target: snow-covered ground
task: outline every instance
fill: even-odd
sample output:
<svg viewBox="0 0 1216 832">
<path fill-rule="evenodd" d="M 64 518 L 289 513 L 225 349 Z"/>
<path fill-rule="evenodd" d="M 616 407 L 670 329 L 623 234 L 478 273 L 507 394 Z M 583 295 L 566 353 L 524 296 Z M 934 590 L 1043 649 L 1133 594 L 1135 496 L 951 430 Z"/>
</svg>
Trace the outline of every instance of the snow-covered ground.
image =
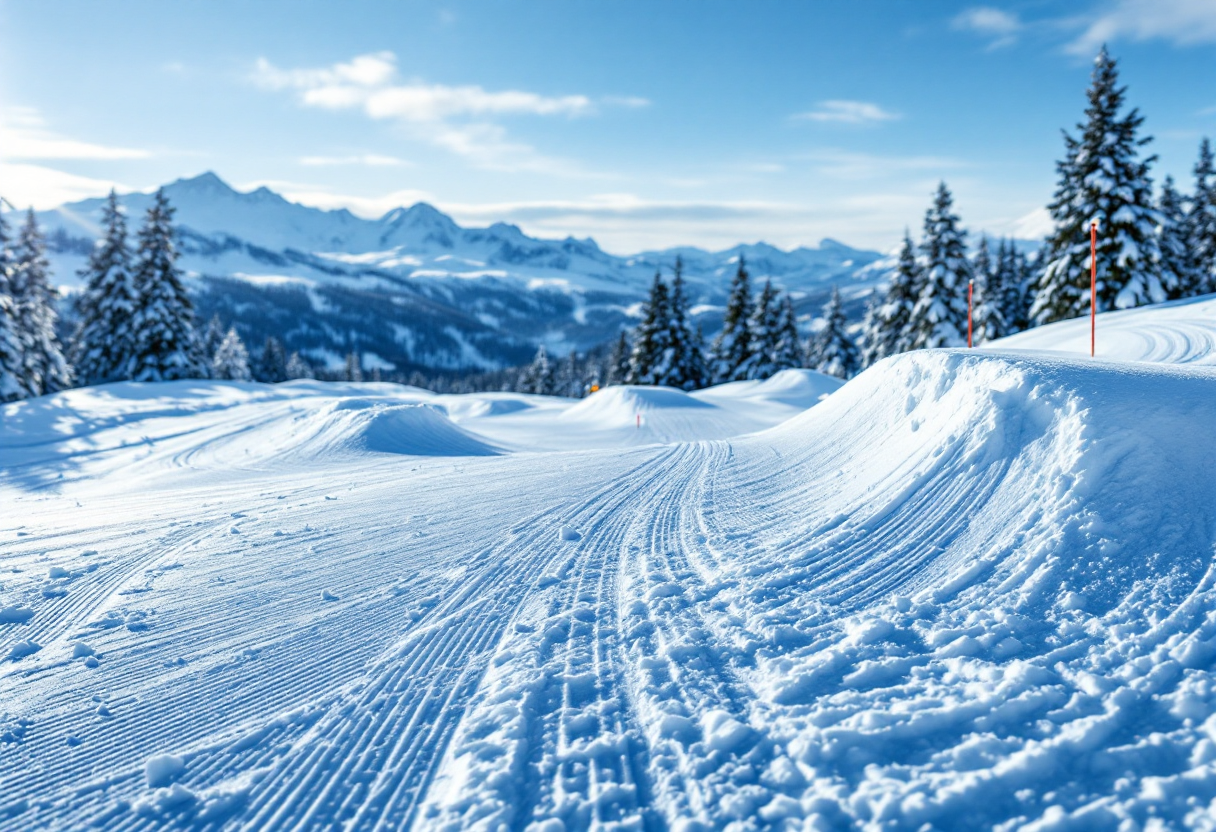
<svg viewBox="0 0 1216 832">
<path fill-rule="evenodd" d="M 842 387 L 806 371 L 695 393 L 613 387 L 579 403 L 511 394 L 453 397 L 386 385 L 185 383 L 105 386 L 5 407 L 0 444 L 0 693 L 0 828 L 497 829 L 1216 829 L 1216 443 L 1216 369 L 1200 365 L 1216 330 L 1211 301 L 1103 317 L 1107 362 L 1037 351 L 1070 347 L 1076 322 L 1044 328 L 984 351 L 926 351 L 890 358 Z"/>
</svg>

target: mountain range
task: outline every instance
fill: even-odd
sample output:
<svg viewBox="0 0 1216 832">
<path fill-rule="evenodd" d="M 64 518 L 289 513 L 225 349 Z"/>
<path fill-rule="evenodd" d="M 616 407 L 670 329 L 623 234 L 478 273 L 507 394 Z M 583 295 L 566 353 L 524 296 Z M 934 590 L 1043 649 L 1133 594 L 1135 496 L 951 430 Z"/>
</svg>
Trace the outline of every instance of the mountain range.
<svg viewBox="0 0 1216 832">
<path fill-rule="evenodd" d="M 757 285 L 768 279 L 790 292 L 805 326 L 836 283 L 858 310 L 864 294 L 881 279 L 890 257 L 825 239 L 816 247 L 785 251 L 762 242 L 713 252 L 687 247 L 619 256 L 602 251 L 593 239 L 537 239 L 501 221 L 484 228 L 465 228 L 426 202 L 398 208 L 373 221 L 344 210 L 323 210 L 294 203 L 264 186 L 248 192 L 237 191 L 211 172 L 165 185 L 164 190 L 176 213 L 181 259 L 202 319 L 216 315 L 234 325 L 252 347 L 271 334 L 320 365 L 337 366 L 348 351 L 360 352 L 365 367 L 388 371 L 488 369 L 525 362 L 542 342 L 554 353 L 593 348 L 635 323 L 656 270 L 670 276 L 677 255 L 683 260 L 694 315 L 709 337 L 719 328 L 727 288 L 742 255 Z M 46 232 L 55 280 L 71 292 L 97 236 L 103 200 L 95 197 L 37 214 Z M 134 233 L 152 199 L 151 194 L 135 192 L 120 196 Z"/>
</svg>

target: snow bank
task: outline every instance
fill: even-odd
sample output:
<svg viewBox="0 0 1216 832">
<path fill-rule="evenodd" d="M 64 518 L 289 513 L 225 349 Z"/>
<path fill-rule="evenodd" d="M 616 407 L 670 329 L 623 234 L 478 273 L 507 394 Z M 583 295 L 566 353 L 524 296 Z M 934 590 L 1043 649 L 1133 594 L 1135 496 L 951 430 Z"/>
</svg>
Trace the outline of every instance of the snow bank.
<svg viewBox="0 0 1216 832">
<path fill-rule="evenodd" d="M 712 404 L 700 400 L 682 391 L 666 387 L 652 387 L 623 385 L 606 387 L 588 396 L 562 413 L 560 418 L 567 423 L 579 423 L 586 426 L 609 428 L 636 424 L 637 414 L 648 415 L 658 411 L 694 408 L 712 408 Z"/>
<path fill-rule="evenodd" d="M 715 386 L 692 394 L 697 398 L 719 404 L 728 401 L 750 400 L 774 402 L 804 409 L 814 406 L 839 389 L 845 383 L 841 379 L 811 370 L 803 369 L 786 369 L 763 381 L 740 381 Z"/>
</svg>

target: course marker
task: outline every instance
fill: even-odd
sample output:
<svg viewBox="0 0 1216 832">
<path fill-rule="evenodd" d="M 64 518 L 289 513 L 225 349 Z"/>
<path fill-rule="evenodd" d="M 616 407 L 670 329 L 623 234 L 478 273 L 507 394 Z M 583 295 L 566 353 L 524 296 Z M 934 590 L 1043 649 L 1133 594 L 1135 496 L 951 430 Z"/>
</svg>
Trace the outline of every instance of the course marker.
<svg viewBox="0 0 1216 832">
<path fill-rule="evenodd" d="M 1091 357 L 1095 357 L 1096 329 L 1096 252 L 1097 220 L 1091 221 Z"/>
<path fill-rule="evenodd" d="M 967 342 L 968 348 L 972 348 L 973 332 L 973 296 L 974 280 L 970 278 L 968 288 L 968 337 Z"/>
</svg>

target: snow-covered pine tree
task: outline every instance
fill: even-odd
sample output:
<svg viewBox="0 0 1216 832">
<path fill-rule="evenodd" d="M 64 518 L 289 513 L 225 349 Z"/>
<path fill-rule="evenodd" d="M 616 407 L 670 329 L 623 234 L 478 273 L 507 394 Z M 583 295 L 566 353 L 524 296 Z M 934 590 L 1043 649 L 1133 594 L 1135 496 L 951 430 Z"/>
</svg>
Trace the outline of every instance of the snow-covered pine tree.
<svg viewBox="0 0 1216 832">
<path fill-rule="evenodd" d="M 699 389 L 707 385 L 707 371 L 700 334 L 693 326 L 689 316 L 689 303 L 682 274 L 683 270 L 682 259 L 677 255 L 670 297 L 670 340 L 672 352 L 671 364 L 666 378 L 659 379 L 658 383 L 687 391 Z"/>
<path fill-rule="evenodd" d="M 210 373 L 211 378 L 222 380 L 247 381 L 251 380 L 252 374 L 250 369 L 248 352 L 242 340 L 234 327 L 229 329 L 216 352 L 211 362 Z"/>
<path fill-rule="evenodd" d="M 538 348 L 533 361 L 521 374 L 517 388 L 519 392 L 546 395 L 552 395 L 554 391 L 554 376 L 552 366 L 545 347 L 542 343 Z"/>
<path fill-rule="evenodd" d="M 273 336 L 267 336 L 253 373 L 254 378 L 258 381 L 266 383 L 279 383 L 288 379 L 286 352 L 281 342 Z"/>
<path fill-rule="evenodd" d="M 805 352 L 797 328 L 796 317 L 792 297 L 786 292 L 781 298 L 778 322 L 778 335 L 772 362 L 776 372 L 787 369 L 803 367 Z"/>
<path fill-rule="evenodd" d="M 919 293 L 905 329 L 907 349 L 915 349 L 962 346 L 966 344 L 967 303 L 966 294 L 971 266 L 966 256 L 965 233 L 958 226 L 959 217 L 952 213 L 952 196 L 943 181 L 935 194 L 933 203 L 926 213 L 923 239 L 920 245 Z"/>
<path fill-rule="evenodd" d="M 111 190 L 102 215 L 103 236 L 92 250 L 87 266 L 79 273 L 86 285 L 76 305 L 80 320 L 72 340 L 71 352 L 73 368 L 77 382 L 83 385 L 101 384 L 126 378 L 135 349 L 135 333 L 133 327 L 136 293 L 131 266 L 125 217 L 115 191 Z"/>
<path fill-rule="evenodd" d="M 363 382 L 363 374 L 361 362 L 361 356 L 357 350 L 353 350 L 346 353 L 343 374 L 343 380 L 350 382 Z"/>
<path fill-rule="evenodd" d="M 213 314 L 209 321 L 202 339 L 200 349 L 207 365 L 209 366 L 227 331 L 217 314 Z"/>
<path fill-rule="evenodd" d="M 1056 227 L 1047 240 L 1043 271 L 1036 277 L 1035 298 L 1029 315 L 1038 324 L 1076 317 L 1089 310 L 1090 222 L 1098 221 L 1097 309 L 1128 308 L 1165 299 L 1167 292 L 1161 284 L 1155 231 L 1157 224 L 1149 169 L 1156 156 L 1139 159 L 1139 149 L 1152 139 L 1136 137 L 1144 119 L 1135 108 L 1120 118 L 1127 87 L 1119 87 L 1116 63 L 1103 47 L 1095 60 L 1085 124 L 1079 124 L 1080 137 L 1075 139 L 1065 132 L 1066 157 L 1056 165 L 1061 177 L 1050 210 Z"/>
<path fill-rule="evenodd" d="M 974 343 L 981 344 L 1003 337 L 1009 332 L 1004 313 L 1005 295 L 1002 283 L 1002 274 L 998 264 L 993 263 L 990 255 L 987 237 L 982 235 L 972 267 L 974 285 L 973 308 L 973 317 Z"/>
<path fill-rule="evenodd" d="M 809 367 L 823 373 L 845 379 L 851 378 L 859 370 L 859 358 L 857 349 L 847 332 L 847 320 L 844 314 L 842 300 L 837 286 L 833 286 L 832 294 L 829 301 L 824 307 L 825 324 L 822 329 L 811 338 L 807 361 Z"/>
<path fill-rule="evenodd" d="M 559 364 L 555 375 L 554 388 L 554 393 L 559 396 L 570 398 L 582 398 L 583 383 L 578 371 L 578 362 L 576 352 L 572 350 Z"/>
<path fill-rule="evenodd" d="M 312 379 L 316 377 L 315 372 L 309 363 L 302 358 L 298 352 L 292 352 L 287 361 L 286 370 L 288 379 Z"/>
<path fill-rule="evenodd" d="M 45 252 L 45 240 L 37 225 L 34 211 L 30 209 L 18 235 L 12 254 L 10 282 L 15 319 L 22 347 L 26 378 L 32 395 L 41 395 L 59 391 L 71 386 L 71 373 L 60 347 L 55 328 L 57 317 L 54 303 L 57 293 L 49 281 L 49 266 Z"/>
<path fill-rule="evenodd" d="M 1191 232 L 1189 215 L 1184 208 L 1182 196 L 1176 191 L 1171 175 L 1164 179 L 1158 207 L 1159 219 L 1158 233 L 1159 264 L 1162 284 L 1172 299 L 1201 295 L 1206 279 L 1199 262 L 1196 248 L 1190 244 Z"/>
<path fill-rule="evenodd" d="M 0 213 L 0 403 L 18 400 L 32 395 L 25 370 L 22 343 L 16 319 L 12 296 L 11 273 L 11 262 L 7 223 Z"/>
<path fill-rule="evenodd" d="M 605 380 L 605 385 L 618 385 L 626 383 L 629 371 L 631 351 L 627 333 L 622 330 L 613 346 L 609 355 Z"/>
<path fill-rule="evenodd" d="M 740 254 L 736 273 L 732 281 L 724 318 L 723 328 L 713 343 L 710 354 L 710 374 L 714 384 L 745 379 L 752 356 L 749 322 L 753 310 L 749 276 L 744 258 Z"/>
<path fill-rule="evenodd" d="M 896 267 L 888 274 L 888 285 L 885 294 L 872 296 L 863 325 L 860 362 L 862 368 L 867 368 L 881 359 L 909 349 L 911 340 L 908 324 L 920 290 L 921 274 L 915 255 L 915 247 L 906 228 Z"/>
<path fill-rule="evenodd" d="M 1006 325 L 1006 334 L 1012 334 L 1024 330 L 1028 324 L 1027 313 L 1029 306 L 1023 274 L 1019 266 L 1019 256 L 1012 240 L 1002 238 L 998 245 L 994 271 L 1002 288 L 1002 312 Z"/>
<path fill-rule="evenodd" d="M 136 306 L 133 318 L 136 348 L 127 376 L 139 381 L 163 381 L 207 376 L 207 366 L 196 339 L 194 308 L 182 282 L 182 275 L 176 264 L 177 254 L 172 223 L 173 211 L 162 189 L 157 192 L 138 236 L 139 242 L 135 272 Z"/>
<path fill-rule="evenodd" d="M 626 378 L 627 384 L 656 385 L 667 376 L 671 362 L 670 302 L 668 289 L 660 274 L 656 272 L 645 310 L 644 317 L 633 334 L 629 368 Z"/>
<path fill-rule="evenodd" d="M 757 300 L 748 324 L 751 337 L 751 357 L 746 365 L 746 378 L 760 380 L 769 378 L 779 370 L 775 362 L 781 333 L 781 306 L 778 290 L 767 280 Z"/>
<path fill-rule="evenodd" d="M 1198 289 L 1199 293 L 1216 292 L 1216 165 L 1209 140 L 1205 137 L 1201 142 L 1198 160 L 1194 168 L 1195 190 L 1188 215 L 1188 225 L 1197 264 L 1204 278 Z"/>
</svg>

